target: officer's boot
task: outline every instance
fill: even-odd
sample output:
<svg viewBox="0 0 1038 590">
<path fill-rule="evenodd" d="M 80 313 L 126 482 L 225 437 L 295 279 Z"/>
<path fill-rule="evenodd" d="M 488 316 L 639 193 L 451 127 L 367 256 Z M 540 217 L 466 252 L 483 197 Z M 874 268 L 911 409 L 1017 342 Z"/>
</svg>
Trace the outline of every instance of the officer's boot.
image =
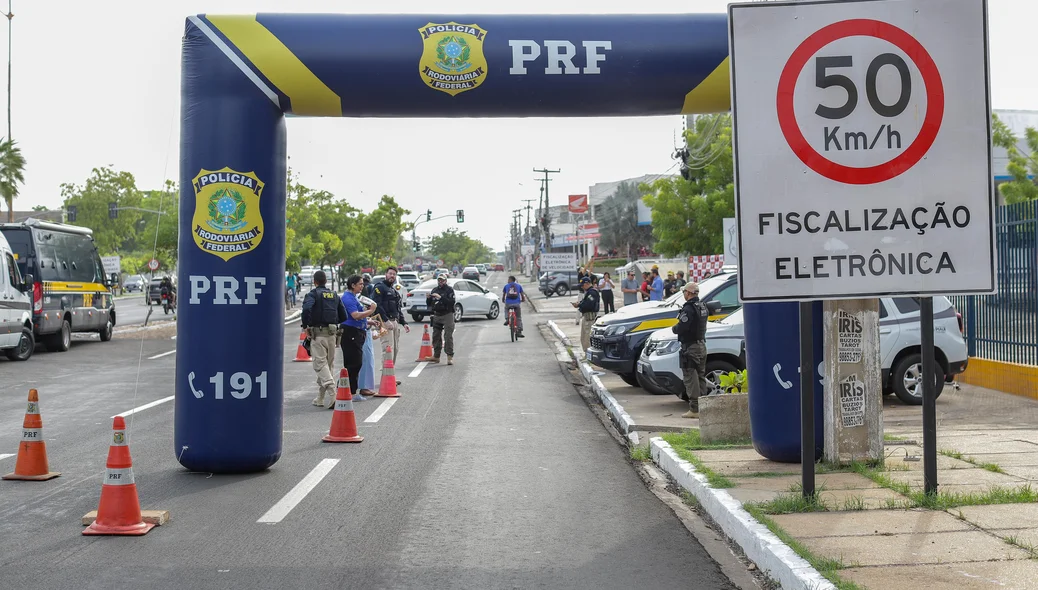
<svg viewBox="0 0 1038 590">
<path fill-rule="evenodd" d="M 320 407 L 324 407 L 325 403 L 325 394 L 323 389 L 321 389 L 318 394 L 316 398 L 312 401 L 312 405 Z"/>
<path fill-rule="evenodd" d="M 428 362 L 433 363 L 439 363 L 440 361 L 440 352 L 436 351 L 433 356 L 428 359 Z"/>
<path fill-rule="evenodd" d="M 447 365 L 453 365 L 453 355 L 448 355 Z"/>
</svg>

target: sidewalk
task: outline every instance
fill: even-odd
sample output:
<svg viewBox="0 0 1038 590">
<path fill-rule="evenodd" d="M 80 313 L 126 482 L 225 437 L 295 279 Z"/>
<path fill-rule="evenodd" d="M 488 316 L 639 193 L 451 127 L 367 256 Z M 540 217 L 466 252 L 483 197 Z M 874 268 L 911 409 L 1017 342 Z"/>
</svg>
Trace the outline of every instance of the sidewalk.
<svg viewBox="0 0 1038 590">
<path fill-rule="evenodd" d="M 601 382 L 600 398 L 614 416 L 629 416 L 628 439 L 637 444 L 639 432 L 688 429 L 683 433 L 667 432 L 648 441 L 650 458 L 694 496 L 702 511 L 760 567 L 785 588 L 957 588 L 1038 588 L 1038 401 L 966 385 L 956 390 L 949 385 L 938 400 L 938 496 L 928 498 L 923 492 L 921 411 L 918 406 L 906 406 L 888 396 L 884 401 L 886 460 L 880 465 L 837 468 L 820 463 L 815 466 L 817 495 L 806 501 L 800 492 L 800 464 L 769 462 L 748 445 L 705 446 L 699 443 L 698 421 L 678 418 L 686 405 L 673 396 L 655 396 L 626 384 L 615 375 L 603 374 L 588 379 Z M 570 352 L 579 355 L 579 327 L 561 320 L 554 325 L 574 344 Z M 578 359 L 583 374 L 595 369 Z"/>
</svg>

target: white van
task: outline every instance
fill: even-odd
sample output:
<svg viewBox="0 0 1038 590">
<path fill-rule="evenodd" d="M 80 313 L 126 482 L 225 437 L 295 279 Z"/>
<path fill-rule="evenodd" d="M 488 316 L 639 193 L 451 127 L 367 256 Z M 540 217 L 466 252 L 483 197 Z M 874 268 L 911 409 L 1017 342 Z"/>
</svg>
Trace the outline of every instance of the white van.
<svg viewBox="0 0 1038 590">
<path fill-rule="evenodd" d="M 35 347 L 31 311 L 31 278 L 21 276 L 14 254 L 3 234 L 0 232 L 0 348 L 10 360 L 24 361 L 31 357 Z"/>
</svg>

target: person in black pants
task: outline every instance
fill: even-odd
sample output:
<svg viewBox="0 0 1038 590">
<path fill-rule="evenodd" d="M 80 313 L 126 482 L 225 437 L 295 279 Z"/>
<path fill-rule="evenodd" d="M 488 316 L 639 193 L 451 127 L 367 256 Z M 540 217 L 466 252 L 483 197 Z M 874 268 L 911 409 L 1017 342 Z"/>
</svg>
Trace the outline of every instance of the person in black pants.
<svg viewBox="0 0 1038 590">
<path fill-rule="evenodd" d="M 613 290 L 615 286 L 611 279 L 610 272 L 605 272 L 602 279 L 600 279 L 598 284 L 599 290 L 601 296 L 603 312 L 606 314 L 617 311 L 614 304 L 614 292 Z"/>
<path fill-rule="evenodd" d="M 340 341 L 340 346 L 343 356 L 343 362 L 349 376 L 351 395 L 354 400 L 361 401 L 367 400 L 359 392 L 358 380 L 363 363 L 363 350 L 367 334 L 367 318 L 374 314 L 377 309 L 373 303 L 366 310 L 357 297 L 365 287 L 361 277 L 357 275 L 351 275 L 346 282 L 347 288 L 342 297 L 342 301 L 347 313 L 348 319 L 342 323 L 343 332 Z"/>
</svg>

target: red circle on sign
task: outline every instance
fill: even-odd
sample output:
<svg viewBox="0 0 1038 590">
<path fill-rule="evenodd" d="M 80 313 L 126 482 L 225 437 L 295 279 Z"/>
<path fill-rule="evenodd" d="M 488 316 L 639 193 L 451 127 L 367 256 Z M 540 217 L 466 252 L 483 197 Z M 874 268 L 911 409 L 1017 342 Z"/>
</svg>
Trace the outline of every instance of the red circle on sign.
<svg viewBox="0 0 1038 590">
<path fill-rule="evenodd" d="M 800 160 L 814 171 L 834 181 L 856 185 L 875 184 L 898 176 L 918 163 L 932 146 L 940 129 L 944 112 L 944 90 L 939 70 L 930 55 L 916 39 L 902 29 L 885 22 L 868 19 L 852 19 L 831 24 L 818 30 L 802 42 L 791 55 L 780 76 L 777 92 L 777 104 L 778 120 L 786 141 Z M 861 168 L 842 165 L 825 158 L 807 142 L 797 123 L 793 104 L 796 82 L 802 70 L 813 55 L 829 43 L 849 36 L 869 36 L 888 41 L 906 53 L 919 69 L 926 89 L 927 103 L 926 115 L 916 139 L 904 152 L 887 162 L 874 166 Z"/>
</svg>

